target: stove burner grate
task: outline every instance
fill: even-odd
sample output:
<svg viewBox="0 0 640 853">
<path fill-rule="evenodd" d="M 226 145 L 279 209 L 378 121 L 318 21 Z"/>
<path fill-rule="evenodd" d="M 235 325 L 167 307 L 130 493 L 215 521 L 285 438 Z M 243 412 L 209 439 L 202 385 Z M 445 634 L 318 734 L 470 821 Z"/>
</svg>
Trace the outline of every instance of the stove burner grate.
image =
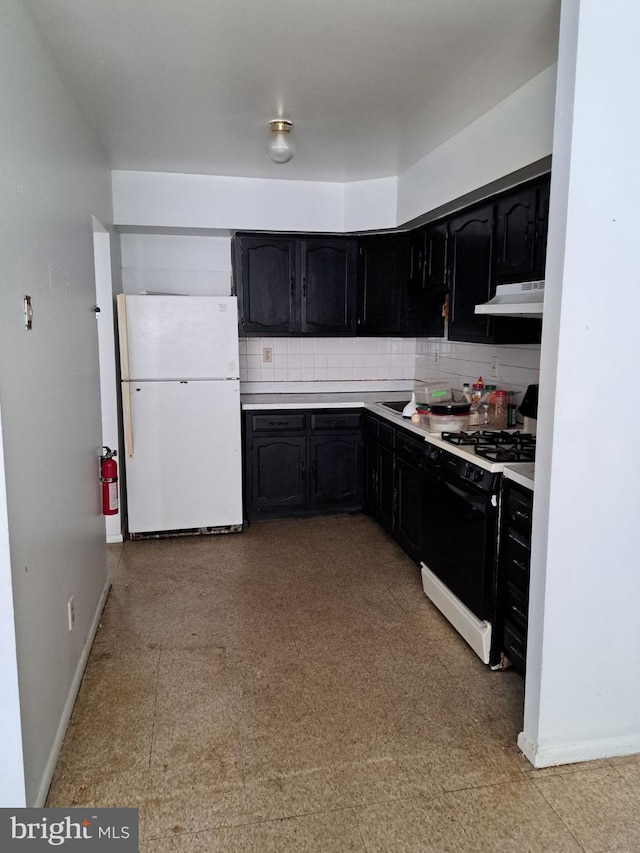
<svg viewBox="0 0 640 853">
<path fill-rule="evenodd" d="M 456 446 L 467 447 L 478 455 L 496 462 L 529 461 L 534 461 L 536 437 L 528 433 L 501 431 L 479 430 L 474 432 L 442 433 L 441 439 Z"/>
<path fill-rule="evenodd" d="M 475 451 L 477 455 L 481 456 L 495 462 L 531 462 L 535 461 L 535 446 L 522 447 L 503 445 L 492 447 L 486 446 L 480 447 L 476 447 Z"/>
</svg>

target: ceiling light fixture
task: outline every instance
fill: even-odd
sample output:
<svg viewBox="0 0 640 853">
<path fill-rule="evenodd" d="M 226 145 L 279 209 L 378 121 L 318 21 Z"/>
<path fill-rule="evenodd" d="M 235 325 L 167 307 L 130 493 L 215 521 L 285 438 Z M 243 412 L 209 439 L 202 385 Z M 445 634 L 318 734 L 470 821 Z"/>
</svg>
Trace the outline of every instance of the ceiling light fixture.
<svg viewBox="0 0 640 853">
<path fill-rule="evenodd" d="M 278 164 L 283 164 L 289 162 L 292 158 L 295 152 L 295 145 L 290 135 L 293 124 L 291 121 L 283 119 L 276 119 L 269 122 L 271 132 L 267 148 L 267 152 L 272 161 Z"/>
</svg>

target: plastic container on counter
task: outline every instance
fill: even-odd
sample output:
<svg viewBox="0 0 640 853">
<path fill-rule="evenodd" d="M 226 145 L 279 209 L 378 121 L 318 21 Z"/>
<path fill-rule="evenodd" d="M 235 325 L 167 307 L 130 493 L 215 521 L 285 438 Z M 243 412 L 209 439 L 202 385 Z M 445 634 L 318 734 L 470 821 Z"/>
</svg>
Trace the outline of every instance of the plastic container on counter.
<svg viewBox="0 0 640 853">
<path fill-rule="evenodd" d="M 428 429 L 432 432 L 452 432 L 465 431 L 469 425 L 469 415 L 435 415 L 431 412 L 428 416 Z"/>
<path fill-rule="evenodd" d="M 424 383 L 426 394 L 426 404 L 430 406 L 435 403 L 447 402 L 452 400 L 452 388 L 450 380 L 439 380 L 428 380 Z"/>
<path fill-rule="evenodd" d="M 428 427 L 431 432 L 454 432 L 466 430 L 469 425 L 469 416 L 471 407 L 469 403 L 465 403 L 448 402 L 450 403 L 436 404 L 431 405 L 428 415 Z"/>
</svg>

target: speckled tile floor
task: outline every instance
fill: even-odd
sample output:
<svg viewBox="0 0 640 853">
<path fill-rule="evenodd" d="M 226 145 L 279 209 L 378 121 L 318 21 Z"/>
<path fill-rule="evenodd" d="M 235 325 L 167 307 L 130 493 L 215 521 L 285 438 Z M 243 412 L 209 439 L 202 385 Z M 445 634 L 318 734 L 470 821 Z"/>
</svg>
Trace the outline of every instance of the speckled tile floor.
<svg viewBox="0 0 640 853">
<path fill-rule="evenodd" d="M 113 583 L 49 794 L 47 806 L 136 806 L 140 809 L 141 851 L 261 851 L 484 851 L 488 853 L 640 850 L 640 760 L 625 759 L 534 772 L 514 745 L 522 717 L 523 683 L 513 672 L 490 673 L 424 597 L 417 568 L 376 524 L 362 516 L 264 522 L 238 535 L 127 542 L 110 548 Z"/>
</svg>

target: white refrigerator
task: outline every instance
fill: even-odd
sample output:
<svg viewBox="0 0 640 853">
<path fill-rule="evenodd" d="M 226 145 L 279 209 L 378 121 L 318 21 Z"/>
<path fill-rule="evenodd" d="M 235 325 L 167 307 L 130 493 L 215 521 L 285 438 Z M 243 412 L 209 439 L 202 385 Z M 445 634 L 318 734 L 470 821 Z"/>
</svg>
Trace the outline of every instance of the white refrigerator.
<svg viewBox="0 0 640 853">
<path fill-rule="evenodd" d="M 128 527 L 130 535 L 215 529 L 240 530 L 242 523 L 242 476 L 237 303 L 236 297 L 202 297 L 159 295 L 119 295 L 117 300 L 121 366 Z"/>
</svg>

